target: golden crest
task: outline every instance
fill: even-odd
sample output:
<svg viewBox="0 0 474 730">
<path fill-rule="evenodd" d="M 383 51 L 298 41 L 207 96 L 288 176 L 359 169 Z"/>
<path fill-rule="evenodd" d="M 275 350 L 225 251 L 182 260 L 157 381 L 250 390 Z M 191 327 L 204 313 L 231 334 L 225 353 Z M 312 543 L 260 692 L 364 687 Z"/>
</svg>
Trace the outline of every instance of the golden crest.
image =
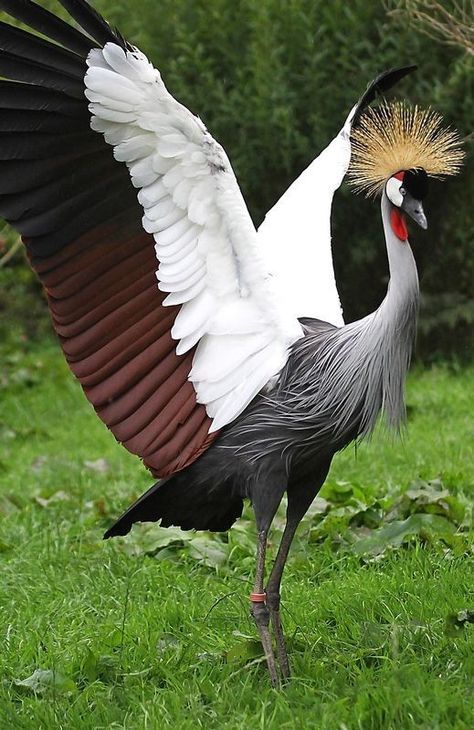
<svg viewBox="0 0 474 730">
<path fill-rule="evenodd" d="M 458 132 L 452 129 L 443 127 L 441 115 L 432 109 L 423 110 L 416 106 L 412 107 L 400 101 L 389 103 L 385 102 L 376 107 L 369 107 L 362 115 L 357 126 L 351 133 L 351 162 L 348 173 L 349 182 L 359 191 L 365 192 L 368 197 L 381 192 L 386 181 L 394 174 L 402 170 L 417 169 L 424 169 L 429 176 L 438 177 L 457 174 L 461 168 L 465 153 L 460 147 L 461 142 Z"/>
</svg>

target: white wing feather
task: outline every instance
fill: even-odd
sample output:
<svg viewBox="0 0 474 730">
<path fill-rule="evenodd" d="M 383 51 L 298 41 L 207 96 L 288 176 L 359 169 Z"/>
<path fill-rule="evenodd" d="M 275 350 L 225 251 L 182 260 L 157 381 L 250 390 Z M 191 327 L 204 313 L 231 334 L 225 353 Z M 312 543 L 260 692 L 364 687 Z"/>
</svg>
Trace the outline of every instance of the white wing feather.
<svg viewBox="0 0 474 730">
<path fill-rule="evenodd" d="M 279 297 L 285 310 L 295 317 L 309 316 L 327 321 L 337 326 L 344 324 L 341 306 L 336 284 L 332 259 L 330 218 L 334 193 L 340 186 L 349 166 L 351 152 L 350 139 L 351 122 L 356 106 L 351 111 L 341 131 L 288 189 L 266 216 L 258 231 L 258 239 L 268 267 L 280 288 Z"/>
<path fill-rule="evenodd" d="M 143 228 L 155 238 L 158 287 L 168 293 L 163 305 L 182 304 L 171 332 L 180 355 L 198 343 L 189 378 L 213 422 L 210 430 L 217 430 L 233 420 L 286 363 L 289 346 L 303 334 L 296 317 L 287 314 L 278 300 L 274 279 L 269 274 L 259 249 L 258 239 L 227 156 L 207 131 L 202 122 L 168 93 L 158 73 L 139 50 L 126 51 L 110 42 L 101 50 L 95 49 L 89 54 L 85 93 L 90 102 L 91 124 L 114 149 L 114 158 L 127 164 L 133 185 L 139 189 L 138 199 L 144 210 Z"/>
</svg>

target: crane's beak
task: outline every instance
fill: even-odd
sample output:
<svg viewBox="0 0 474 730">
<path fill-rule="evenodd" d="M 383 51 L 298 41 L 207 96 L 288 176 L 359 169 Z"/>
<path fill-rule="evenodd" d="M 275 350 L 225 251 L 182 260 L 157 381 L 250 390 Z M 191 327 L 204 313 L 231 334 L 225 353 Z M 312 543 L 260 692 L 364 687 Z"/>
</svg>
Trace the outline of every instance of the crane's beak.
<svg viewBox="0 0 474 730">
<path fill-rule="evenodd" d="M 427 219 L 423 209 L 422 203 L 407 192 L 404 197 L 401 207 L 404 212 L 414 220 L 422 229 L 426 230 L 428 226 Z"/>
</svg>

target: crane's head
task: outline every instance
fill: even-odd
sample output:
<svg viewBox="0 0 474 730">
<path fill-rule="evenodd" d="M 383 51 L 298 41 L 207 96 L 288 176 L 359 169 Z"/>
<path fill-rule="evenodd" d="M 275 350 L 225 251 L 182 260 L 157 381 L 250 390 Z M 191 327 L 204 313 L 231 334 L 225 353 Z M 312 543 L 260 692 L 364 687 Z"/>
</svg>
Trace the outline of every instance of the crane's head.
<svg viewBox="0 0 474 730">
<path fill-rule="evenodd" d="M 358 191 L 363 191 L 368 195 L 375 195 L 384 191 L 393 206 L 403 211 L 426 230 L 427 224 L 422 202 L 427 193 L 429 176 L 438 178 L 459 173 L 464 155 L 460 145 L 458 132 L 448 128 L 442 128 L 442 117 L 432 110 L 421 110 L 416 106 L 411 108 L 402 102 L 387 103 L 383 102 L 380 106 L 367 108 L 360 118 L 358 124 L 351 134 L 351 145 L 352 157 L 348 175 L 350 181 Z"/>
<path fill-rule="evenodd" d="M 385 192 L 388 198 L 393 205 L 402 210 L 424 229 L 428 227 L 426 216 L 423 209 L 423 201 L 428 191 L 428 175 L 424 169 L 411 169 L 404 171 L 400 171 L 391 176 L 387 181 L 385 185 Z"/>
</svg>

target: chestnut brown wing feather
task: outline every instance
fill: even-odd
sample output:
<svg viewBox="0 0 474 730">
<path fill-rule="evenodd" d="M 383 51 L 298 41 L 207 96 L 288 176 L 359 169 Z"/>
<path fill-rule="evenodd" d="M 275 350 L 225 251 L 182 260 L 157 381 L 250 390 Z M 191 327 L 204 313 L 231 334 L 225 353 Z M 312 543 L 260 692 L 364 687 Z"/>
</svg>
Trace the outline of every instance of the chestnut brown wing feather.
<svg viewBox="0 0 474 730">
<path fill-rule="evenodd" d="M 78 68 L 86 75 L 86 51 L 109 40 L 124 42 L 94 16 L 89 17 L 88 33 L 97 28 L 97 42 L 68 27 L 28 0 L 18 3 L 2 2 L 4 9 L 64 45 L 62 49 L 25 32 L 9 31 L 8 26 L 0 27 L 1 73 L 9 79 L 0 83 L 0 109 L 9 110 L 3 115 L 0 131 L 0 214 L 22 234 L 31 264 L 45 287 L 53 323 L 67 360 L 100 418 L 127 449 L 140 457 L 156 477 L 165 476 L 190 464 L 212 441 L 216 434 L 208 436 L 210 421 L 203 406 L 196 403 L 196 394 L 188 379 L 194 350 L 178 357 L 170 332 L 180 307 L 162 307 L 165 295 L 157 289 L 154 238 L 142 230 L 142 213 L 125 167 L 114 160 L 112 150 L 99 135 L 90 129 L 90 119 Z M 71 3 L 86 12 L 85 3 Z"/>
</svg>

